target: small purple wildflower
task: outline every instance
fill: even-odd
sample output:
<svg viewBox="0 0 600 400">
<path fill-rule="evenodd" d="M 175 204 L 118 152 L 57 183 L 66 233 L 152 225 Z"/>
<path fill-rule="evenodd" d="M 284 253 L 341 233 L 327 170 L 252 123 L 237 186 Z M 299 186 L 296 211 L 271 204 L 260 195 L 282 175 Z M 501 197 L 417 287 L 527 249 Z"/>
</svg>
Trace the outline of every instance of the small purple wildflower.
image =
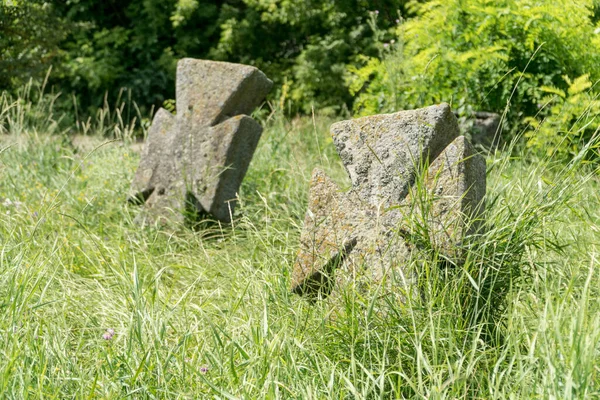
<svg viewBox="0 0 600 400">
<path fill-rule="evenodd" d="M 37 219 L 39 215 L 37 211 L 34 211 L 36 212 L 32 212 L 34 213 L 32 214 L 35 219 Z"/>
<path fill-rule="evenodd" d="M 205 365 L 200 368 L 200 373 L 202 374 L 206 374 L 208 371 L 208 366 Z"/>
<path fill-rule="evenodd" d="M 109 341 L 107 340 L 111 340 L 115 334 L 115 330 L 112 328 L 108 328 L 104 334 L 102 336 L 103 339 Z"/>
</svg>

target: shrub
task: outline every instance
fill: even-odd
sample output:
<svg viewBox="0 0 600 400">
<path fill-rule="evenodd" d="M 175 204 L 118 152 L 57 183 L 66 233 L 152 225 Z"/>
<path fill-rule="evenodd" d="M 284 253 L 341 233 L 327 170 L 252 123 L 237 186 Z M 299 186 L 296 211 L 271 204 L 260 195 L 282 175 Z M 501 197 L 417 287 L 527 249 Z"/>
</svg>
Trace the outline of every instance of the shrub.
<svg viewBox="0 0 600 400">
<path fill-rule="evenodd" d="M 592 145 L 598 140 L 593 140 L 598 133 L 600 126 L 599 120 L 600 114 L 600 102 L 597 95 L 591 89 L 593 85 L 587 74 L 573 80 L 565 76 L 565 81 L 569 86 L 567 91 L 554 87 L 540 87 L 541 91 L 547 94 L 546 98 L 542 99 L 542 103 L 547 104 L 548 110 L 546 118 L 530 117 L 525 120 L 530 125 L 530 129 L 526 134 L 528 146 L 548 156 L 555 155 L 563 159 L 572 158 L 588 145 Z"/>
<path fill-rule="evenodd" d="M 280 85 L 286 82 L 290 89 L 289 96 L 297 109 L 310 113 L 311 107 L 320 108 L 326 107 L 337 111 L 352 104 L 352 99 L 344 80 L 345 71 L 356 59 L 357 55 L 361 53 L 371 56 L 377 55 L 380 46 L 378 33 L 372 29 L 376 21 L 385 29 L 395 25 L 406 0 L 349 1 L 279 0 L 242 0 L 243 4 L 225 5 L 222 11 L 222 34 L 218 44 L 211 54 L 216 58 L 257 65 Z"/>
<path fill-rule="evenodd" d="M 443 101 L 449 102 L 460 115 L 467 115 L 476 110 L 502 112 L 510 104 L 509 121 L 518 122 L 538 112 L 538 105 L 546 94 L 541 87 L 554 87 L 563 91 L 569 88 L 562 75 L 579 76 L 587 73 L 592 81 L 600 78 L 600 37 L 596 28 L 598 9 L 593 0 L 574 1 L 570 0 L 547 1 L 531 0 L 434 0 L 421 4 L 411 4 L 417 16 L 397 28 L 397 44 L 393 44 L 381 59 L 364 58 L 363 68 L 349 69 L 348 81 L 353 93 L 358 96 L 354 110 L 360 114 L 419 107 Z"/>
<path fill-rule="evenodd" d="M 62 2 L 45 2 L 34 0 L 30 6 L 20 0 L 14 8 L 0 6 L 0 68 L 0 84 L 17 88 L 24 83 L 11 80 L 20 70 L 22 76 L 39 76 L 30 74 L 30 69 L 35 68 L 45 71 L 51 63 L 55 66 L 51 82 L 63 91 L 76 93 L 83 109 L 92 114 L 96 107 L 102 107 L 106 92 L 112 104 L 122 88 L 130 89 L 134 101 L 144 110 L 161 105 L 165 100 L 174 98 L 176 60 L 185 57 L 189 57 L 246 63 L 262 68 L 280 87 L 286 86 L 295 111 L 311 112 L 311 108 L 328 107 L 337 111 L 351 106 L 352 100 L 343 78 L 348 65 L 353 63 L 360 52 L 372 57 L 378 54 L 380 35 L 371 29 L 375 20 L 386 29 L 394 25 L 406 0 L 352 1 L 278 0 L 81 0 Z M 28 68 L 23 70 L 19 54 L 25 54 Z M 5 18 L 6 10 L 19 11 Z M 281 95 L 273 90 L 273 98 Z M 54 55 L 51 61 L 45 53 Z M 13 33 L 16 26 L 21 31 Z"/>
<path fill-rule="evenodd" d="M 42 80 L 49 67 L 60 57 L 61 53 L 58 45 L 65 31 L 64 23 L 59 17 L 50 3 L 41 0 L 11 1 L 2 0 L 0 4 L 0 90 L 19 87 L 25 84 L 31 78 Z"/>
<path fill-rule="evenodd" d="M 122 88 L 130 89 L 133 100 L 145 111 L 153 105 L 160 105 L 165 99 L 174 98 L 175 67 L 177 59 L 183 57 L 205 57 L 212 44 L 218 40 L 218 2 L 210 0 L 192 2 L 197 7 L 190 7 L 185 0 L 131 0 L 117 1 L 79 0 L 75 2 L 62 2 L 56 7 L 71 27 L 68 37 L 60 45 L 65 51 L 65 57 L 60 66 L 62 75 L 56 76 L 55 82 L 65 91 L 76 93 L 83 107 L 93 113 L 96 107 L 103 107 L 105 94 L 109 93 L 109 103 L 115 102 Z"/>
</svg>

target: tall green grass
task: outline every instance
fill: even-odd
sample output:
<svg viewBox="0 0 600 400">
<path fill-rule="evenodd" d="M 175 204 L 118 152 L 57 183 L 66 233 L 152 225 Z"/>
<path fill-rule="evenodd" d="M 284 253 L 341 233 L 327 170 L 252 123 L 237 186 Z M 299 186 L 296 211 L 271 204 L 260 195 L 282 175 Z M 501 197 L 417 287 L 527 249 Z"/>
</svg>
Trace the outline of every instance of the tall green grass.
<svg viewBox="0 0 600 400">
<path fill-rule="evenodd" d="M 266 128 L 239 195 L 240 203 L 232 226 L 218 226 L 208 235 L 186 229 L 166 230 L 137 227 L 132 221 L 139 209 L 127 205 L 126 197 L 139 157 L 128 145 L 113 140 L 86 153 L 74 147 L 66 134 L 49 122 L 52 106 L 3 97 L 0 124 L 4 130 L 0 140 L 0 390 L 3 398 L 147 398 L 296 399 L 479 398 L 592 398 L 599 397 L 600 303 L 597 266 L 600 211 L 598 176 L 592 167 L 577 161 L 567 166 L 545 159 L 532 159 L 513 151 L 488 156 L 487 229 L 473 243 L 465 243 L 465 263 L 451 268 L 440 268 L 435 251 L 424 251 L 405 267 L 420 273 L 420 295 L 401 299 L 376 287 L 358 290 L 346 287 L 337 298 L 311 303 L 289 292 L 290 276 L 304 216 L 311 170 L 318 165 L 346 188 L 349 184 L 328 132 L 331 120 L 324 118 L 286 120 L 277 113 L 265 120 Z M 26 124 L 17 109 L 42 107 L 39 115 Z M 108 341 L 102 338 L 109 328 L 116 332 Z"/>
</svg>

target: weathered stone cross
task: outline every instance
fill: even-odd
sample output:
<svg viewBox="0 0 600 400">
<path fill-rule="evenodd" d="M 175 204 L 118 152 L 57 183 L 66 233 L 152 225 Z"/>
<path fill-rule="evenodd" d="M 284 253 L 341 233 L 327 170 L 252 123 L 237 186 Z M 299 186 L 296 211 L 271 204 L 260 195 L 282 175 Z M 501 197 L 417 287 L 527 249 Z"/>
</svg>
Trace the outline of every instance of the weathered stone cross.
<svg viewBox="0 0 600 400">
<path fill-rule="evenodd" d="M 131 202 L 145 205 L 145 211 L 138 217 L 144 220 L 168 220 L 181 223 L 188 216 L 205 216 L 226 222 L 230 221 L 233 212 L 235 198 L 253 155 L 262 132 L 262 126 L 247 115 L 262 102 L 273 83 L 258 69 L 245 65 L 189 59 L 183 59 L 178 62 L 176 88 L 176 117 L 162 108 L 156 113 L 143 150 L 140 163 L 132 184 Z"/>
<path fill-rule="evenodd" d="M 391 268 L 401 267 L 412 251 L 403 222 L 407 214 L 416 212 L 422 215 L 431 244 L 445 256 L 455 260 L 460 257 L 455 248 L 474 225 L 473 221 L 482 213 L 482 201 L 486 188 L 486 162 L 459 133 L 457 122 L 447 103 L 422 109 L 368 117 L 337 123 L 331 127 L 334 143 L 352 182 L 352 189 L 345 194 L 320 170 L 314 170 L 310 186 L 309 205 L 301 238 L 301 246 L 293 269 L 292 290 L 299 294 L 329 294 L 335 280 L 342 280 L 358 272 L 365 274 L 378 283 Z M 417 171 L 425 167 L 427 171 L 422 184 L 431 204 L 425 204 L 417 197 L 421 195 L 414 185 Z"/>
</svg>

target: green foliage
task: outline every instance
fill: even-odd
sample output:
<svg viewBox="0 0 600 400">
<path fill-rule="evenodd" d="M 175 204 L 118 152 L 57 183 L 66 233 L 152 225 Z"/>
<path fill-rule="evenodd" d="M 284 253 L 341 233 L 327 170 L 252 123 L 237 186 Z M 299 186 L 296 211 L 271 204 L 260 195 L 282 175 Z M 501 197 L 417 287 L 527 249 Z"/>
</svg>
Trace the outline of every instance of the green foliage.
<svg viewBox="0 0 600 400">
<path fill-rule="evenodd" d="M 540 87 L 553 86 L 566 91 L 567 85 L 561 76 L 579 76 L 588 73 L 592 81 L 600 78 L 600 37 L 596 29 L 597 9 L 595 0 L 574 1 L 570 0 L 549 1 L 527 0 L 434 0 L 421 4 L 412 3 L 417 16 L 403 24 L 397 29 L 397 41 L 379 62 L 367 59 L 362 69 L 350 70 L 349 82 L 353 94 L 358 96 L 355 106 L 356 112 L 364 114 L 401 109 L 415 108 L 444 101 L 452 104 L 454 109 L 462 115 L 468 115 L 475 110 L 502 112 L 510 105 L 510 121 L 520 121 L 522 117 L 535 115 L 544 94 Z"/>
<path fill-rule="evenodd" d="M 59 43 L 64 36 L 65 26 L 52 4 L 41 0 L 0 0 L 0 90 L 22 87 L 30 79 L 43 80 L 45 74 L 52 64 L 60 59 L 61 53 Z"/>
<path fill-rule="evenodd" d="M 329 108 L 338 111 L 351 104 L 352 100 L 343 78 L 348 65 L 352 65 L 358 54 L 377 55 L 380 44 L 373 27 L 378 23 L 384 30 L 395 25 L 406 0 L 349 1 L 283 0 L 242 0 L 243 6 L 224 5 L 222 13 L 222 33 L 218 46 L 210 53 L 217 58 L 256 65 L 262 69 L 281 86 L 285 80 L 290 87 L 289 98 L 297 109 L 310 113 L 311 108 Z"/>
<path fill-rule="evenodd" d="M 56 101 L 60 95 L 56 95 L 44 93 L 44 88 L 37 85 L 31 80 L 17 91 L 17 95 L 13 97 L 9 92 L 3 91 L 0 95 L 0 108 L 2 111 L 0 114 L 0 135 L 6 134 L 41 133 L 48 135 L 56 135 L 60 134 L 61 122 L 64 116 L 56 110 Z"/>
<path fill-rule="evenodd" d="M 525 134 L 528 139 L 527 145 L 532 148 L 549 156 L 555 154 L 564 159 L 572 158 L 588 145 L 593 144 L 600 128 L 600 102 L 598 98 L 598 94 L 591 90 L 593 86 L 588 74 L 572 80 L 565 76 L 565 82 L 569 85 L 567 91 L 554 87 L 543 87 L 539 88 L 548 95 L 541 102 L 549 108 L 545 118 L 537 117 L 526 118 L 525 122 L 530 124 L 531 130 Z"/>
<path fill-rule="evenodd" d="M 182 57 L 208 58 L 254 65 L 264 70 L 280 88 L 287 84 L 285 96 L 289 111 L 311 112 L 312 107 L 339 111 L 352 105 L 352 100 L 343 78 L 347 67 L 355 62 L 359 52 L 372 57 L 380 53 L 382 34 L 373 28 L 377 24 L 384 30 L 395 25 L 406 0 L 352 1 L 272 0 L 71 0 L 50 4 L 36 0 L 32 3 L 18 2 L 18 6 L 2 7 L 4 14 L 11 15 L 7 23 L 0 22 L 0 32 L 6 33 L 2 54 L 7 73 L 0 73 L 8 88 L 21 83 L 15 76 L 39 76 L 21 67 L 25 61 L 33 68 L 45 70 L 51 63 L 55 66 L 51 82 L 63 91 L 76 93 L 83 111 L 93 114 L 95 107 L 103 107 L 105 92 L 111 104 L 122 88 L 130 89 L 133 99 L 144 110 L 161 105 L 165 100 L 174 98 L 175 62 Z M 271 98 L 277 98 L 285 93 L 275 90 Z M 23 32 L 12 32 L 16 26 Z"/>
<path fill-rule="evenodd" d="M 63 90 L 76 93 L 83 107 L 103 107 L 105 93 L 109 93 L 109 103 L 113 102 L 122 88 L 130 89 L 133 100 L 144 108 L 161 105 L 164 100 L 174 97 L 175 66 L 177 59 L 185 56 L 205 57 L 213 42 L 218 41 L 218 28 L 219 2 L 211 0 L 202 1 L 150 0 L 109 0 L 105 1 L 89 0 L 72 0 L 61 4 L 58 9 L 71 26 L 70 34 L 62 44 L 66 54 L 59 76 L 55 81 Z"/>
</svg>

